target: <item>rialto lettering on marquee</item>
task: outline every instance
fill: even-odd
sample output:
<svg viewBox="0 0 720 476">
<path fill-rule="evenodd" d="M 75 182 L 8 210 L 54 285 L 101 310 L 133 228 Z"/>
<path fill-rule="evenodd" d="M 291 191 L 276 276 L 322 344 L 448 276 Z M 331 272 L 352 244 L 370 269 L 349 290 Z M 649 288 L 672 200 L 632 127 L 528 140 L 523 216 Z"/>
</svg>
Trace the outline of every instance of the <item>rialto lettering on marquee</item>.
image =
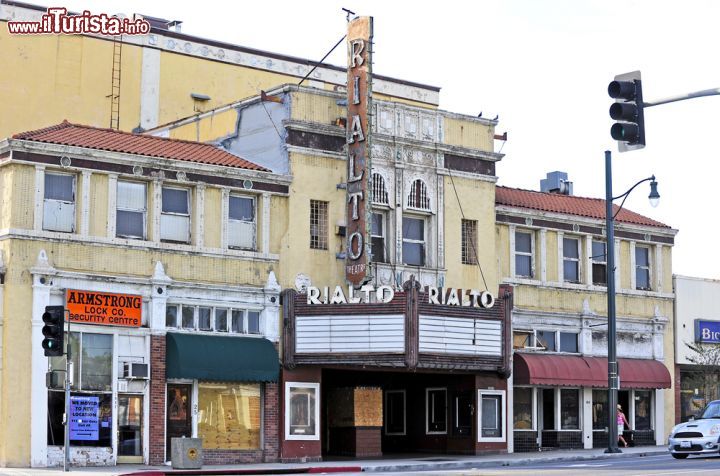
<svg viewBox="0 0 720 476">
<path fill-rule="evenodd" d="M 388 303 L 392 301 L 395 295 L 395 291 L 391 286 L 383 285 L 376 288 L 371 284 L 361 285 L 358 291 L 352 284 L 345 287 L 338 285 L 332 289 L 328 286 L 320 288 L 312 286 L 307 287 L 307 305 L 329 304 Z M 427 285 L 426 290 L 428 304 L 484 308 L 492 308 L 496 302 L 493 295 L 487 291 L 481 291 L 474 289 L 437 288 Z"/>
</svg>

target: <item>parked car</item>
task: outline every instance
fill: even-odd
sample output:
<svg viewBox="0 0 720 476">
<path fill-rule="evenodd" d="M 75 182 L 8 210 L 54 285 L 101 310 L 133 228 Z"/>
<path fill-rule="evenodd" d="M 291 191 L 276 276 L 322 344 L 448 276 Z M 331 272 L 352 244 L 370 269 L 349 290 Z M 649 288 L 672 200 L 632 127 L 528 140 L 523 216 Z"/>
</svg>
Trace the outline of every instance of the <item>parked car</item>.
<svg viewBox="0 0 720 476">
<path fill-rule="evenodd" d="M 668 448 L 673 458 L 682 459 L 686 458 L 690 455 L 697 455 L 716 454 L 720 453 L 720 400 L 716 400 L 709 403 L 698 417 L 691 417 L 690 421 L 677 425 L 672 428 L 669 438 L 668 444 Z"/>
</svg>

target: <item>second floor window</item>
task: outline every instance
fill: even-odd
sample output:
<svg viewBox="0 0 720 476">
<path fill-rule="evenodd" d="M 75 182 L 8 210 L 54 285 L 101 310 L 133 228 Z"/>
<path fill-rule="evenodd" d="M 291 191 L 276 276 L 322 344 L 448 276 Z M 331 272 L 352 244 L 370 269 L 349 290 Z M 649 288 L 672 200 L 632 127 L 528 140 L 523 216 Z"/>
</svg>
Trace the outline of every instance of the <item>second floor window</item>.
<svg viewBox="0 0 720 476">
<path fill-rule="evenodd" d="M 430 210 L 430 200 L 426 184 L 421 179 L 417 179 L 412 182 L 409 194 L 407 196 L 407 207 L 423 210 Z"/>
<path fill-rule="evenodd" d="M 160 228 L 160 235 L 162 241 L 185 243 L 189 243 L 190 239 L 190 214 L 189 189 L 162 187 L 162 208 Z"/>
<path fill-rule="evenodd" d="M 252 197 L 238 196 L 230 195 L 229 200 L 228 233 L 228 245 L 233 248 L 250 249 L 255 249 L 256 241 L 255 201 Z"/>
<path fill-rule="evenodd" d="M 533 278 L 533 238 L 531 232 L 521 231 L 515 231 L 515 276 Z"/>
<path fill-rule="evenodd" d="M 425 220 L 420 218 L 403 217 L 403 235 L 402 256 L 404 264 L 416 266 L 425 266 Z"/>
<path fill-rule="evenodd" d="M 44 173 L 44 197 L 43 220 L 43 230 L 66 232 L 75 232 L 75 176 L 66 174 Z"/>
<path fill-rule="evenodd" d="M 310 200 L 310 248 L 313 249 L 328 250 L 328 201 Z"/>
<path fill-rule="evenodd" d="M 635 248 L 635 262 L 636 284 L 636 289 L 647 290 L 651 290 L 650 279 L 650 257 L 649 248 L 645 247 L 638 247 Z"/>
<path fill-rule="evenodd" d="M 461 262 L 464 264 L 468 264 L 473 265 L 477 264 L 477 220 L 470 220 L 462 219 L 461 226 Z"/>
<path fill-rule="evenodd" d="M 607 285 L 607 273 L 606 242 L 594 241 L 592 243 L 592 283 L 598 285 Z"/>
<path fill-rule="evenodd" d="M 126 238 L 146 239 L 146 215 L 147 211 L 146 190 L 146 184 L 138 182 L 130 182 L 118 181 L 117 186 L 117 195 L 116 202 L 117 206 L 116 221 L 116 236 Z"/>
<path fill-rule="evenodd" d="M 513 333 L 513 349 L 528 349 L 536 351 L 578 353 L 578 333 L 574 332 L 569 332 L 549 330 L 515 330 Z"/>
<path fill-rule="evenodd" d="M 385 218 L 385 214 L 374 212 L 372 216 L 371 245 L 372 257 L 372 261 L 383 263 L 387 262 L 388 257 L 386 251 L 385 242 L 386 244 Z"/>
<path fill-rule="evenodd" d="M 237 309 L 222 307 L 199 306 L 171 304 L 166 306 L 166 327 L 183 329 L 241 334 L 261 334 L 261 314 L 260 310 Z"/>
<path fill-rule="evenodd" d="M 563 278 L 565 282 L 579 283 L 580 279 L 580 272 L 579 247 L 580 241 L 576 238 L 563 238 Z"/>
<path fill-rule="evenodd" d="M 388 193 L 386 187 L 385 180 L 381 174 L 377 173 L 372 173 L 372 185 L 371 192 L 372 202 L 378 204 L 389 205 Z"/>
</svg>

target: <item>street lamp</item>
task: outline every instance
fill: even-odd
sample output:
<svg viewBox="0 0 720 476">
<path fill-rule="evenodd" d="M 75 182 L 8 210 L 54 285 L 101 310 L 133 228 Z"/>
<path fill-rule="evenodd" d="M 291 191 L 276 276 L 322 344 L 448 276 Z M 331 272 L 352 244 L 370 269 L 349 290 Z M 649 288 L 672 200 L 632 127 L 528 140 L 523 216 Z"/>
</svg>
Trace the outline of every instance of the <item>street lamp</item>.
<svg viewBox="0 0 720 476">
<path fill-rule="evenodd" d="M 617 396 L 619 385 L 619 370 L 617 361 L 616 336 L 615 280 L 614 229 L 614 222 L 615 218 L 622 208 L 626 199 L 635 188 L 642 183 L 650 181 L 651 190 L 649 196 L 650 203 L 653 207 L 657 207 L 660 198 L 657 188 L 657 183 L 654 175 L 639 181 L 626 192 L 614 198 L 612 190 L 612 176 L 611 151 L 605 151 L 606 185 L 606 221 L 607 237 L 606 248 L 608 272 L 607 277 L 607 289 L 608 303 L 607 307 L 608 327 L 608 420 L 609 438 L 608 447 L 604 452 L 609 453 L 621 453 L 618 444 L 618 427 L 616 418 Z M 613 201 L 620 198 L 624 198 L 615 214 L 612 209 Z"/>
</svg>

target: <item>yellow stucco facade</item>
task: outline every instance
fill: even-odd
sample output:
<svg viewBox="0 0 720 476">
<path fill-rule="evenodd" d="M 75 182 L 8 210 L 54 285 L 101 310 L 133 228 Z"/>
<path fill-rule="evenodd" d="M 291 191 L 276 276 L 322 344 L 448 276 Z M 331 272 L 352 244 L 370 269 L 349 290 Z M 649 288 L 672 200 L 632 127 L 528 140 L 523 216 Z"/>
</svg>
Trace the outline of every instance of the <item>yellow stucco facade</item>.
<svg viewBox="0 0 720 476">
<path fill-rule="evenodd" d="M 501 280 L 514 286 L 514 304 L 516 311 L 528 316 L 544 316 L 555 315 L 600 317 L 600 323 L 607 314 L 607 294 L 605 286 L 592 284 L 592 269 L 585 245 L 587 240 L 593 238 L 578 233 L 562 232 L 548 228 L 497 223 L 496 228 L 496 253 Z M 620 357 L 656 358 L 660 351 L 657 346 L 651 352 L 646 344 L 646 350 L 639 350 L 642 344 L 623 343 L 623 339 L 629 339 L 629 334 L 623 334 L 622 322 L 639 324 L 652 331 L 656 322 L 662 323 L 662 359 L 670 375 L 674 375 L 673 325 L 674 317 L 672 279 L 672 248 L 663 242 L 640 242 L 619 238 L 615 248 L 618 252 L 616 256 L 617 279 L 616 294 L 616 315 L 619 323 Z M 512 238 L 514 230 L 533 233 L 533 278 L 515 276 L 511 261 L 513 243 Z M 559 272 L 562 236 L 579 239 L 581 246 L 579 265 L 580 283 L 567 284 Z M 635 273 L 633 251 L 635 245 L 647 247 L 650 251 L 651 269 L 650 274 L 651 290 L 638 290 L 634 288 Z M 658 441 L 665 441 L 668 433 L 675 423 L 674 404 L 674 389 L 667 389 L 663 392 L 664 422 L 663 435 L 658 435 Z M 622 224 L 616 227 L 624 231 L 642 231 L 647 238 L 651 232 L 659 232 L 670 239 L 676 232 L 669 228 L 653 230 L 641 227 L 633 230 L 632 225 Z M 530 218 L 537 213 L 527 209 L 516 208 L 517 216 Z M 545 326 L 560 329 L 565 327 L 550 319 L 545 319 Z M 528 329 L 528 320 L 514 322 L 515 328 Z M 589 355 L 605 355 L 606 348 L 593 348 Z M 512 212 L 512 208 L 505 207 L 502 213 Z M 601 235 L 593 239 L 605 240 Z M 538 323 L 543 322 L 544 318 L 538 317 Z M 571 332 L 572 324 L 566 329 Z"/>
<path fill-rule="evenodd" d="M 114 62 L 120 66 L 115 73 L 120 78 L 119 129 L 129 131 L 139 127 L 147 129 L 256 95 L 261 91 L 286 83 L 298 83 L 310 68 L 310 61 L 210 41 L 157 28 L 148 35 L 122 37 L 120 49 L 110 38 L 81 35 L 11 35 L 5 24 L 12 18 L 39 19 L 44 9 L 4 4 L 0 32 L 4 71 L 13 73 L 0 75 L 0 98 L 4 112 L 0 120 L 0 139 L 16 133 L 46 127 L 66 119 L 71 122 L 99 127 L 111 127 L 111 97 Z M 394 100 L 424 108 L 437 108 L 439 88 L 409 84 L 388 78 L 383 80 L 389 85 L 379 98 Z M 344 86 L 345 74 L 339 68 L 321 66 L 308 81 L 315 87 L 330 91 Z M 215 119 L 221 124 L 209 124 L 213 131 L 187 131 L 180 135 L 189 140 L 200 140 L 202 136 L 216 135 L 226 126 L 221 115 Z M 190 94 L 201 95 L 202 99 L 194 99 Z"/>
<path fill-rule="evenodd" d="M 154 240 L 158 223 L 152 216 L 161 205 L 153 200 L 154 181 L 147 179 L 147 240 L 128 240 L 109 235 L 109 200 L 117 200 L 113 186 L 119 178 L 101 170 L 82 173 L 79 169 L 36 165 L 15 161 L 11 152 L 0 164 L 0 193 L 3 197 L 0 216 L 0 294 L 2 298 L 0 328 L 2 363 L 0 370 L 0 466 L 31 466 L 31 456 L 32 384 L 28 365 L 18 365 L 19 362 L 32 362 L 40 341 L 33 342 L 37 316 L 33 317 L 34 286 L 32 272 L 42 251 L 47 255 L 47 263 L 65 275 L 91 276 L 100 281 L 130 282 L 149 279 L 156 271 L 157 262 L 162 264 L 164 272 L 176 282 L 191 283 L 195 287 L 212 286 L 262 289 L 272 271 L 278 271 L 278 259 L 287 228 L 287 194 L 263 193 L 206 184 L 202 186 L 203 201 L 198 201 L 199 187 L 186 183 L 191 195 L 190 244 L 180 245 Z M 42 195 L 38 200 L 35 192 L 46 172 L 69 174 L 75 179 L 75 233 L 60 233 L 44 230 L 42 222 L 35 219 L 36 210 L 43 211 Z M 221 237 L 227 218 L 222 216 L 223 210 L 227 213 L 227 192 L 256 199 L 256 249 L 245 252 L 230 249 Z M 283 182 L 282 178 L 269 173 L 252 176 L 276 183 Z M 36 152 L 51 156 L 59 152 L 41 147 Z M 69 156 L 82 158 L 82 151 L 74 150 Z M 83 188 L 89 191 L 87 203 L 83 202 Z M 87 214 L 87 225 L 82 224 L 84 209 Z M 198 227 L 195 220 L 203 220 L 204 227 Z M 202 240 L 194 232 L 203 229 Z M 120 175 L 120 179 L 139 180 Z M 87 233 L 80 232 L 86 225 Z"/>
</svg>

